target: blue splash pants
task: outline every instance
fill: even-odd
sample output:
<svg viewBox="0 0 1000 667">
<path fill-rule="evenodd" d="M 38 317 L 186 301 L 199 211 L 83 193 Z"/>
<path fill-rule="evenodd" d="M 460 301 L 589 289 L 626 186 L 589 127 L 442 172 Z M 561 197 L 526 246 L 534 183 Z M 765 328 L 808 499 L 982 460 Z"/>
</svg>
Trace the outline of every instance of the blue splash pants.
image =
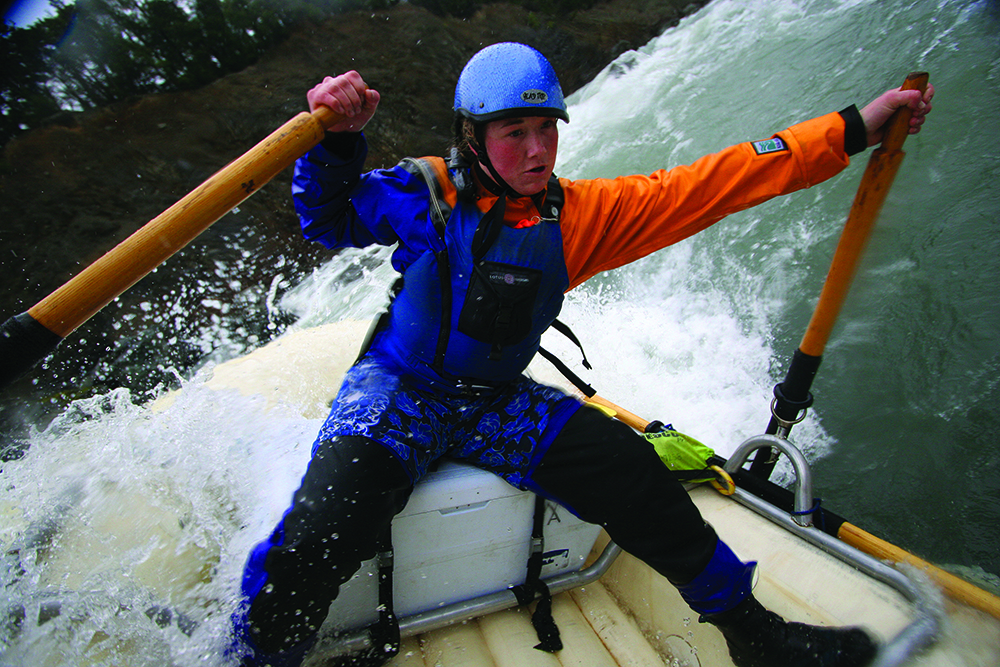
<svg viewBox="0 0 1000 667">
<path fill-rule="evenodd" d="M 489 470 L 520 489 L 567 420 L 581 407 L 581 401 L 554 388 L 537 383 L 523 376 L 507 385 L 459 394 L 447 394 L 423 391 L 407 382 L 386 362 L 370 356 L 364 358 L 347 372 L 329 416 L 320 431 L 317 443 L 339 436 L 360 436 L 376 441 L 394 453 L 414 483 L 421 478 L 433 462 L 444 456 Z"/>
<path fill-rule="evenodd" d="M 615 542 L 677 584 L 689 583 L 711 567 L 720 540 L 702 518 L 682 485 L 672 478 L 649 443 L 627 426 L 580 404 L 577 399 L 524 378 L 501 390 L 470 396 L 445 396 L 417 391 L 367 358 L 350 371 L 315 444 L 310 464 L 292 504 L 270 537 L 253 549 L 244 572 L 243 589 L 247 604 L 235 621 L 238 639 L 271 656 L 311 643 L 340 587 L 368 559 L 375 556 L 377 540 L 406 503 L 414 484 L 435 460 L 445 455 L 494 472 L 510 483 L 556 501 L 587 521 L 604 526 Z M 721 564 L 714 579 L 733 582 L 734 605 L 746 587 L 735 561 Z"/>
</svg>

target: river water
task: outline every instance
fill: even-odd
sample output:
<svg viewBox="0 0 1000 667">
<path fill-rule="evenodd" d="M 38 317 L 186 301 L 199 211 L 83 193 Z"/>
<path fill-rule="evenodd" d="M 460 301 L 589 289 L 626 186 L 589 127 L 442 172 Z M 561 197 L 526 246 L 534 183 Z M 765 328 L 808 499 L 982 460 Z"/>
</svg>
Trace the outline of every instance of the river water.
<svg viewBox="0 0 1000 667">
<path fill-rule="evenodd" d="M 722 0 L 612 66 L 572 99 L 571 122 L 561 134 L 560 174 L 610 176 L 692 161 L 739 138 L 757 139 L 812 115 L 866 102 L 913 70 L 927 70 L 938 93 L 925 132 L 907 140 L 906 155 L 827 349 L 813 389 L 817 401 L 808 423 L 793 429 L 793 439 L 804 448 L 816 447 L 815 470 L 823 502 L 868 529 L 939 562 L 1000 572 L 1000 409 L 998 389 L 1000 312 L 996 296 L 1000 275 L 1000 113 L 1000 26 L 997 3 L 941 2 L 734 2 Z M 698 236 L 585 287 L 568 319 L 598 333 L 596 387 L 631 407 L 701 435 L 722 450 L 766 426 L 771 387 L 783 374 L 809 320 L 867 158 L 860 154 L 847 171 L 831 181 L 727 219 Z"/>
<path fill-rule="evenodd" d="M 739 140 L 762 139 L 799 120 L 867 101 L 914 70 L 928 70 L 938 93 L 926 130 L 906 143 L 907 154 L 828 345 L 815 385 L 816 406 L 791 435 L 812 461 L 818 494 L 826 505 L 867 530 L 995 590 L 1000 572 L 1000 353 L 1000 314 L 996 294 L 1000 272 L 1000 15 L 996 3 L 850 0 L 716 1 L 638 51 L 627 53 L 569 100 L 572 123 L 562 128 L 558 174 L 568 177 L 612 176 L 683 164 Z M 216 664 L 246 551 L 270 528 L 302 473 L 319 420 L 264 409 L 263 402 L 211 391 L 184 372 L 184 392 L 166 411 L 147 408 L 144 391 L 121 389 L 74 403 L 51 422 L 24 435 L 25 454 L 3 462 L 0 533 L 5 562 L 0 614 L 0 665 Z M 595 369 L 581 372 L 601 395 L 649 419 L 671 422 L 727 455 L 745 438 L 764 431 L 773 384 L 782 378 L 812 312 L 867 157 L 861 154 L 844 173 L 827 183 L 731 217 L 697 236 L 612 274 L 599 276 L 570 294 L 563 318 L 580 334 Z M 309 275 L 290 275 L 286 266 L 264 267 L 267 319 L 296 320 L 295 328 L 374 314 L 392 277 L 381 251 L 340 254 Z M 220 316 L 217 338 L 240 339 L 240 324 Z M 244 252 L 237 262 L 220 262 L 220 281 L 254 259 Z M 556 337 L 545 342 L 571 360 L 577 354 Z M 183 312 L 147 322 L 169 328 Z M 162 343 L 199 349 L 200 340 L 170 341 Z M 170 622 L 150 609 L 172 608 Z M 155 295 L 138 312 L 155 309 Z M 278 295 L 279 283 L 297 283 Z"/>
</svg>

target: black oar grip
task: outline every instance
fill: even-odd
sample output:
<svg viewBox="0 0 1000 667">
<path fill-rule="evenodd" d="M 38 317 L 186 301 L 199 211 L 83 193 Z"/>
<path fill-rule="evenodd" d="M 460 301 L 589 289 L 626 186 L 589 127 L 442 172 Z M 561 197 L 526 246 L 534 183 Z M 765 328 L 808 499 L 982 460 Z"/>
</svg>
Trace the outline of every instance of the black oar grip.
<svg viewBox="0 0 1000 667">
<path fill-rule="evenodd" d="M 50 354 L 56 347 L 62 338 L 45 327 L 26 312 L 10 318 L 0 325 L 0 389 L 10 385 L 34 366 L 37 362 Z"/>
</svg>

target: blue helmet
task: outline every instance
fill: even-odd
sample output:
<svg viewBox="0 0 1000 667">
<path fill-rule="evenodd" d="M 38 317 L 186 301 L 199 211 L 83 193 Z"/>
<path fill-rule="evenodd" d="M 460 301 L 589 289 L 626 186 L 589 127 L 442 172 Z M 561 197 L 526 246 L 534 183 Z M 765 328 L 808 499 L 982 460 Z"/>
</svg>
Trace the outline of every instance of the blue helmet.
<svg viewBox="0 0 1000 667">
<path fill-rule="evenodd" d="M 479 123 L 515 116 L 547 116 L 569 121 L 566 106 L 556 73 L 544 56 L 532 47 L 519 43 L 507 42 L 492 45 L 481 50 L 468 61 L 459 78 L 455 94 L 454 111 L 458 114 Z"/>
</svg>

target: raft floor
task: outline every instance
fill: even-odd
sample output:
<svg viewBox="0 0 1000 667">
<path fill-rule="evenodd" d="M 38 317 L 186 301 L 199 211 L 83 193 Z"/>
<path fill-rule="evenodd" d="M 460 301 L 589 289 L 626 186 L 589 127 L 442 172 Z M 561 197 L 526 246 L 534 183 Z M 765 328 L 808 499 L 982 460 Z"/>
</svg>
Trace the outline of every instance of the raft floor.
<svg viewBox="0 0 1000 667">
<path fill-rule="evenodd" d="M 531 609 L 513 608 L 404 639 L 399 654 L 389 663 L 389 667 L 734 667 L 722 636 L 714 626 L 700 623 L 667 580 L 630 555 L 623 552 L 599 581 L 553 596 L 553 611 L 564 648 L 553 655 L 534 648 L 538 640 L 530 618 Z M 755 515 L 704 486 L 690 492 L 704 517 L 725 535 L 738 553 L 752 553 L 760 563 L 755 595 L 764 605 L 789 620 L 827 626 L 862 625 L 883 643 L 903 629 L 913 610 L 899 594 Z M 945 616 L 939 641 L 904 664 L 914 667 L 995 667 L 1000 664 L 1000 621 L 983 613 L 938 597 Z M 306 661 L 306 667 L 332 667 L 337 662 L 324 659 L 319 650 Z M 603 549 L 607 538 L 603 533 L 591 555 L 592 560 Z"/>
<path fill-rule="evenodd" d="M 553 597 L 553 616 L 559 627 L 564 646 L 562 651 L 551 654 L 532 648 L 538 641 L 527 610 L 517 608 L 500 612 L 472 621 L 444 628 L 404 641 L 399 655 L 389 664 L 393 667 L 425 667 L 461 665 L 467 667 L 662 667 L 666 664 L 677 665 L 699 664 L 658 653 L 639 628 L 635 620 L 625 614 L 602 584 L 599 582 Z M 676 641 L 685 645 L 689 654 L 692 650 L 679 636 Z"/>
</svg>

